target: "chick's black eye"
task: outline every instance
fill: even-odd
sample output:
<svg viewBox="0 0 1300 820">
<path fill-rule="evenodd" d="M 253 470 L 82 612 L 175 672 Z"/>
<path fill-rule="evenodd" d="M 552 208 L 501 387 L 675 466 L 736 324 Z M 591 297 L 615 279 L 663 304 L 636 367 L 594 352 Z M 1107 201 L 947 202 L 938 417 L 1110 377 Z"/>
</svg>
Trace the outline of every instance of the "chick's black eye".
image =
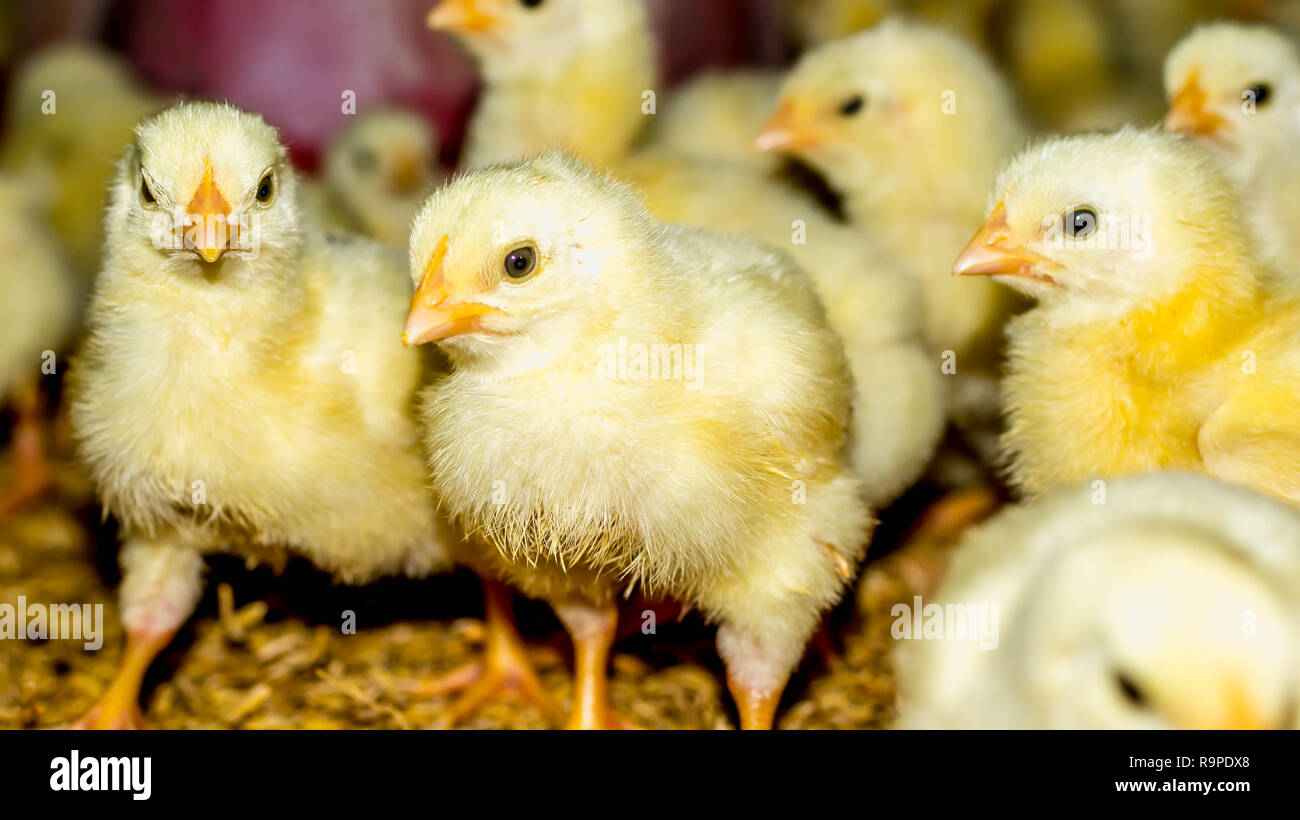
<svg viewBox="0 0 1300 820">
<path fill-rule="evenodd" d="M 1144 692 L 1130 676 L 1123 672 L 1117 672 L 1114 677 L 1115 683 L 1121 695 L 1127 702 L 1136 707 L 1145 707 L 1148 701 Z"/>
<path fill-rule="evenodd" d="M 155 203 L 156 199 L 149 185 L 147 180 L 142 173 L 141 178 L 140 198 L 146 204 L 151 205 Z"/>
<path fill-rule="evenodd" d="M 539 7 L 543 4 L 544 0 L 519 0 L 521 5 L 527 8 L 533 9 Z"/>
<path fill-rule="evenodd" d="M 1066 234 L 1073 238 L 1083 238 L 1093 233 L 1097 224 L 1097 214 L 1093 209 L 1085 207 L 1070 209 L 1064 216 L 1064 225 Z"/>
<path fill-rule="evenodd" d="M 536 252 L 532 247 L 524 246 L 512 250 L 504 259 L 504 273 L 509 279 L 520 280 L 526 278 L 533 272 L 536 266 Z"/>
<path fill-rule="evenodd" d="M 843 101 L 839 108 L 840 114 L 844 116 L 852 116 L 861 111 L 865 104 L 865 98 L 860 94 L 856 94 Z"/>
<path fill-rule="evenodd" d="M 257 201 L 264 204 L 270 201 L 274 192 L 274 186 L 272 176 L 269 172 L 260 181 L 256 194 Z"/>
<path fill-rule="evenodd" d="M 1265 83 L 1257 83 L 1248 87 L 1243 94 L 1243 97 L 1253 101 L 1256 106 L 1263 105 L 1271 96 L 1272 91 L 1271 86 Z"/>
</svg>

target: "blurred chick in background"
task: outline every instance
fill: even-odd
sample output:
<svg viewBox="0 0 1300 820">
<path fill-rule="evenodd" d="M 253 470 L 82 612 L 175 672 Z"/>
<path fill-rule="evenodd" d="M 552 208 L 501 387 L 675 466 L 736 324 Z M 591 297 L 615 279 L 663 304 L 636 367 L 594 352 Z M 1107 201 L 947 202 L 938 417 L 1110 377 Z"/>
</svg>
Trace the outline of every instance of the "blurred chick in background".
<svg viewBox="0 0 1300 820">
<path fill-rule="evenodd" d="M 13 432 L 13 468 L 8 487 L 0 489 L 0 520 L 35 498 L 50 484 L 54 475 L 47 458 L 47 446 L 40 387 L 42 375 L 61 371 L 63 362 L 53 356 L 62 353 L 74 330 L 81 288 L 62 251 L 41 215 L 42 209 L 33 201 L 27 180 L 0 171 L 0 402 L 13 405 L 17 417 Z"/>
<path fill-rule="evenodd" d="M 483 93 L 469 123 L 459 165 L 470 169 L 501 161 L 509 161 L 560 146 L 594 164 L 604 165 L 622 156 L 644 128 L 643 93 L 655 87 L 654 55 L 650 38 L 638 35 L 646 24 L 640 1 L 633 5 L 624 0 L 440 0 L 427 19 L 432 28 L 450 32 L 474 58 L 491 93 Z M 547 59 L 538 60 L 516 57 L 522 45 L 525 56 L 541 49 Z"/>
<path fill-rule="evenodd" d="M 1200 147 L 1161 131 L 1125 130 L 1115 134 L 1054 139 L 1016 156 L 997 181 L 990 218 L 955 262 L 954 274 L 991 276 L 1037 300 L 1037 306 L 1013 320 L 1008 328 L 1009 362 L 1002 395 L 1009 426 L 1004 436 L 1012 482 L 1029 495 L 1090 479 L 1165 468 L 1198 470 L 1300 503 L 1300 301 L 1276 287 L 1240 214 L 1235 188 Z"/>
<path fill-rule="evenodd" d="M 616 623 L 613 595 L 633 587 L 684 601 L 719 623 L 718 644 L 744 728 L 770 728 L 780 695 L 823 611 L 838 599 L 863 553 L 872 522 L 857 479 L 844 463 L 852 387 L 840 339 L 829 329 L 810 282 L 781 255 L 738 237 L 655 222 L 630 190 L 556 153 L 463 177 L 438 190 L 417 218 L 411 245 L 411 272 L 418 285 L 403 336 L 411 344 L 438 342 L 452 360 L 452 375 L 432 385 L 424 397 L 426 440 L 435 491 L 452 516 L 492 545 L 486 557 L 527 594 L 549 600 L 573 638 L 578 669 L 571 727 L 616 726 L 605 696 L 606 665 Z M 654 360 L 638 370 L 638 347 Z"/>
<path fill-rule="evenodd" d="M 49 203 L 49 218 L 77 270 L 88 281 L 99 268 L 105 193 L 112 178 L 114 163 L 131 140 L 132 128 L 146 115 L 161 108 L 163 103 L 140 86 L 119 58 L 88 44 L 68 43 L 40 51 L 18 67 L 9 90 L 5 120 L 5 139 L 0 151 L 0 163 L 11 172 L 22 174 L 42 192 L 41 199 Z"/>
<path fill-rule="evenodd" d="M 327 148 L 321 184 L 308 183 L 301 197 L 304 214 L 320 224 L 370 237 L 390 246 L 405 250 L 412 218 L 433 186 L 443 180 L 444 174 L 439 164 L 439 142 L 436 132 L 425 118 L 413 112 L 393 107 L 359 115 L 335 137 Z"/>
<path fill-rule="evenodd" d="M 1239 187 L 1242 200 L 1265 255 L 1286 273 L 1296 270 L 1300 256 L 1300 159 L 1294 149 L 1300 138 L 1300 53 L 1288 36 L 1267 27 L 1218 22 L 1197 29 L 1168 54 L 1163 78 L 1169 105 L 1164 128 L 1198 140 L 1219 159 Z"/>
<path fill-rule="evenodd" d="M 121 604 L 128 645 L 117 679 L 80 725 L 91 727 L 139 726 L 139 684 L 151 661 L 192 611 L 199 598 L 205 552 L 230 551 L 252 559 L 302 554 L 346 583 L 360 583 L 390 572 L 420 575 L 449 566 L 452 541 L 433 514 L 411 403 L 424 374 L 420 356 L 399 346 L 393 328 L 404 315 L 411 291 L 396 252 L 359 238 L 327 238 L 299 224 L 294 177 L 276 133 L 261 118 L 224 104 L 192 102 L 175 106 L 139 125 L 135 142 L 118 164 L 107 214 L 105 261 L 89 313 L 90 334 L 70 376 L 71 418 L 81 457 L 91 473 L 105 508 L 118 518 L 123 530 Z M 200 223 L 186 230 L 183 244 L 169 231 L 178 212 Z"/>
<path fill-rule="evenodd" d="M 1154 473 L 1053 495 L 1005 511 L 964 539 L 930 607 L 962 607 L 969 633 L 904 641 L 899 654 L 902 729 L 1227 729 L 1300 728 L 1295 705 L 1300 688 L 1300 517 L 1292 508 L 1242 488 L 1184 473 Z M 991 630 L 975 630 L 982 611 Z"/>
<path fill-rule="evenodd" d="M 994 368 L 1001 330 L 1012 302 L 992 284 L 970 290 L 948 277 L 952 259 L 982 220 L 988 191 L 1004 158 L 1014 150 L 1023 134 L 1010 91 L 990 64 L 970 46 L 933 27 L 892 19 L 864 33 L 819 47 L 801 57 L 783 86 L 779 106 L 754 144 L 759 150 L 791 153 L 816 168 L 842 196 L 846 214 L 902 262 L 923 286 L 926 337 L 933 351 L 955 351 L 957 372 Z"/>
<path fill-rule="evenodd" d="M 726 139 L 693 149 L 687 135 L 707 124 L 688 128 L 676 120 L 661 142 L 631 155 L 612 143 L 591 155 L 576 151 L 581 159 L 612 168 L 615 174 L 634 182 L 657 218 L 739 233 L 787 252 L 814 282 L 830 311 L 831 326 L 845 338 L 858 392 L 854 412 L 853 460 L 873 503 L 885 504 L 918 478 L 942 433 L 945 418 L 938 369 L 919 346 L 916 294 L 897 263 L 868 236 L 838 223 L 809 197 L 766 177 L 744 157 L 749 147 L 729 127 Z M 458 9 L 458 23 L 436 7 L 431 19 L 477 49 L 499 67 L 485 70 L 486 86 L 479 106 L 505 117 L 506 106 L 541 92 L 525 79 L 549 70 L 568 77 L 558 66 L 567 60 L 584 66 L 610 48 L 645 61 L 638 71 L 614 71 L 581 80 L 602 85 L 601 94 L 640 100 L 647 71 L 653 77 L 651 34 L 641 0 L 551 0 L 533 7 L 502 0 L 456 0 L 446 7 Z M 588 121 L 583 111 L 571 108 L 575 96 L 554 97 L 546 111 L 553 128 L 575 128 L 571 138 L 558 138 L 553 130 L 534 135 L 534 148 L 590 143 L 580 132 Z M 689 104 L 704 122 L 712 105 L 726 110 L 728 79 L 705 78 L 696 85 L 704 89 Z M 483 11 L 482 21 L 468 25 L 466 8 Z M 719 162 L 717 152 L 739 151 L 737 160 Z M 522 107 L 513 119 L 526 127 L 530 117 Z M 467 137 L 471 143 L 482 136 L 475 124 Z M 650 119 L 637 112 L 638 123 Z"/>
</svg>

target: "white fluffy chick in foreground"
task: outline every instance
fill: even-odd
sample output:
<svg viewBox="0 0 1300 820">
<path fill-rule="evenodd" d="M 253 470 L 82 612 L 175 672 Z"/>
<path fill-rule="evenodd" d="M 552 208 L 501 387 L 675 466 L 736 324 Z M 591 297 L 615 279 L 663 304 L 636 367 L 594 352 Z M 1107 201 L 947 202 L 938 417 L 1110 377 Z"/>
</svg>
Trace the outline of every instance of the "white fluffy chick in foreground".
<svg viewBox="0 0 1300 820">
<path fill-rule="evenodd" d="M 1287 35 L 1265 26 L 1222 22 L 1199 27 L 1171 51 L 1164 66 L 1165 89 L 1169 104 L 1164 127 L 1197 140 L 1211 151 L 1240 188 L 1243 205 L 1262 244 L 1261 253 L 1288 273 L 1296 270 L 1300 259 L 1300 157 L 1294 149 L 1300 141 L 1300 51 Z"/>
<path fill-rule="evenodd" d="M 224 104 L 191 102 L 172 107 L 138 126 L 135 143 L 120 162 L 110 195 L 104 264 L 89 313 L 89 338 L 72 371 L 71 418 L 79 449 L 105 507 L 121 522 L 123 532 L 121 602 L 128 647 L 119 676 L 82 726 L 139 725 L 137 698 L 144 670 L 194 608 L 200 593 L 205 552 L 232 551 L 252 559 L 296 552 L 350 584 L 388 573 L 423 574 L 449 565 L 448 546 L 433 513 L 411 403 L 424 375 L 420 356 L 397 345 L 393 327 L 403 316 L 412 291 L 395 252 L 360 238 L 335 238 L 300 229 L 293 173 L 275 131 L 259 117 Z M 177 215 L 199 222 L 180 237 L 167 231 Z"/>
<path fill-rule="evenodd" d="M 13 405 L 17 418 L 13 432 L 14 474 L 0 498 L 0 519 L 36 498 L 54 478 L 49 463 L 39 387 L 42 376 L 61 369 L 60 355 L 74 330 L 80 293 L 79 283 L 22 179 L 8 174 L 0 174 L 0 402 Z"/>
<path fill-rule="evenodd" d="M 1245 489 L 1191 473 L 1152 473 L 1047 496 L 1027 506 L 1010 508 L 966 537 L 923 621 L 958 608 L 969 619 L 983 612 L 988 629 L 907 641 L 900 649 L 901 727 L 1011 729 L 1300 728 L 1296 704 L 1300 689 L 1300 517 L 1292 507 Z"/>
<path fill-rule="evenodd" d="M 418 285 L 403 337 L 411 344 L 437 342 L 452 360 L 452 373 L 424 393 L 426 445 L 435 492 L 452 516 L 491 545 L 484 558 L 527 594 L 549 600 L 571 634 L 578 657 L 572 727 L 612 726 L 605 694 L 606 663 L 615 625 L 614 595 L 635 586 L 680 599 L 719 623 L 718 644 L 744 728 L 769 728 L 782 691 L 822 613 L 840 597 L 864 548 L 872 524 L 859 481 L 844 463 L 851 385 L 841 342 L 829 328 L 810 282 L 781 255 L 740 238 L 655 221 L 629 190 L 558 153 L 465 176 L 438 190 L 417 218 L 411 241 L 411 273 Z"/>
<path fill-rule="evenodd" d="M 304 212 L 326 225 L 370 237 L 390 246 L 404 249 L 408 241 L 411 221 L 430 191 L 444 176 L 439 160 L 439 140 L 436 132 L 427 120 L 414 112 L 393 108 L 361 114 L 337 135 L 326 150 L 320 190 L 313 190 L 311 202 L 304 201 Z"/>
</svg>

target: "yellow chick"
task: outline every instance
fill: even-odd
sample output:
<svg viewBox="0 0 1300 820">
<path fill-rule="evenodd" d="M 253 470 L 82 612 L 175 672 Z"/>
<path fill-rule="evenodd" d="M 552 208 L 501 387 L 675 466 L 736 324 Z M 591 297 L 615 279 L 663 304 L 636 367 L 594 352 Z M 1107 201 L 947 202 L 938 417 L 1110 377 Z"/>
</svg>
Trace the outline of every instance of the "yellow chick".
<svg viewBox="0 0 1300 820">
<path fill-rule="evenodd" d="M 434 488 L 449 514 L 491 545 L 484 558 L 526 593 L 550 601 L 574 640 L 577 665 L 572 728 L 615 725 L 607 705 L 604 670 L 615 627 L 614 594 L 635 587 L 681 599 L 719 623 L 718 644 L 744 728 L 770 728 L 781 692 L 824 610 L 840 598 L 872 525 L 859 480 L 844 464 L 851 386 L 842 348 L 806 278 L 780 255 L 740 238 L 655 221 L 629 189 L 555 152 L 539 158 L 485 169 L 440 188 L 417 217 L 411 243 L 411 272 L 418 285 L 403 336 L 409 344 L 438 342 L 453 364 L 450 376 L 432 385 L 423 396 L 426 444 Z"/>
<path fill-rule="evenodd" d="M 657 218 L 722 231 L 734 231 L 788 253 L 814 282 L 829 309 L 831 325 L 845 339 L 858 393 L 853 416 L 853 461 L 873 504 L 887 504 L 919 476 L 944 431 L 944 396 L 938 364 L 920 346 L 916 289 L 896 261 L 867 235 L 837 222 L 808 197 L 763 176 L 752 162 L 725 159 L 729 150 L 748 153 L 730 126 L 721 140 L 692 143 L 682 121 L 708 122 L 712 106 L 725 107 L 743 97 L 744 74 L 705 78 L 679 93 L 687 108 L 648 148 L 629 154 L 626 144 L 608 144 L 594 154 L 577 150 L 577 156 L 634 183 Z M 554 70 L 557 59 L 587 65 L 609 49 L 645 57 L 644 70 L 653 78 L 653 44 L 644 6 L 640 0 L 549 0 L 536 8 L 490 0 L 475 0 L 471 7 L 490 12 L 490 19 L 473 24 L 441 22 L 469 43 L 483 40 L 496 49 L 489 58 L 498 68 L 485 68 L 484 110 L 499 111 L 537 92 L 528 79 Z M 643 73 L 614 71 L 595 79 L 620 99 L 641 98 Z M 551 97 L 546 112 L 559 126 L 580 129 L 586 121 L 570 97 Z M 563 28 L 563 41 L 523 35 L 544 25 Z M 572 137 L 537 148 L 586 143 L 576 132 Z M 760 75 L 752 79 L 755 98 L 763 97 L 765 80 Z M 516 67 L 506 75 L 498 72 L 504 62 Z M 522 108 L 513 119 L 525 122 L 530 118 Z M 761 113 L 753 109 L 746 114 L 747 123 Z M 978 222 L 978 212 L 962 238 Z"/>
<path fill-rule="evenodd" d="M 844 197 L 844 208 L 854 223 L 871 233 L 923 286 L 926 337 L 933 351 L 954 353 L 956 373 L 992 367 L 1011 301 L 993 285 L 967 290 L 948 276 L 952 260 L 983 216 L 988 191 L 1004 158 L 1016 147 L 1023 133 L 1008 88 L 987 60 L 973 47 L 934 27 L 891 19 L 866 32 L 816 48 L 802 57 L 784 83 L 778 108 L 754 144 L 759 150 L 791 153 L 815 167 Z"/>
<path fill-rule="evenodd" d="M 128 645 L 119 676 L 81 725 L 98 727 L 139 725 L 138 692 L 145 669 L 191 612 L 199 599 L 205 553 L 228 550 L 252 558 L 299 553 L 349 584 L 389 573 L 420 575 L 449 566 L 452 540 L 433 513 L 412 406 L 423 372 L 421 357 L 400 347 L 393 327 L 403 317 L 411 292 L 396 252 L 362 239 L 327 236 L 300 227 L 290 162 L 274 131 L 259 117 L 225 104 L 187 101 L 139 124 L 135 141 L 118 165 L 107 210 L 105 255 L 89 314 L 89 337 L 71 372 L 71 419 L 79 449 L 106 509 L 118 519 L 123 529 L 121 604 Z"/>
<path fill-rule="evenodd" d="M 560 146 L 592 163 L 603 164 L 622 156 L 644 128 L 644 92 L 653 93 L 655 82 L 655 56 L 650 39 L 632 35 L 646 26 L 643 4 L 624 0 L 548 0 L 441 0 L 427 18 L 431 28 L 452 33 L 478 64 L 485 85 L 493 91 L 482 95 L 469 123 L 460 163 L 467 169 L 528 156 Z M 576 40 L 584 45 L 579 51 L 570 48 Z M 530 58 L 540 49 L 545 59 Z"/>
<path fill-rule="evenodd" d="M 1027 506 L 1008 509 L 963 540 L 934 600 L 896 610 L 895 635 L 909 637 L 899 645 L 901 711 L 899 727 L 934 729 L 1206 729 L 1300 728 L 1294 705 L 1300 691 L 1300 517 L 1292 507 L 1244 489 L 1191 473 L 1154 473 L 1052 494 Z"/>
<path fill-rule="evenodd" d="M 1242 200 L 1265 255 L 1287 271 L 1300 259 L 1300 160 L 1293 149 L 1300 137 L 1300 53 L 1293 42 L 1283 34 L 1267 27 L 1230 23 L 1217 23 L 1200 27 L 1178 44 L 1165 61 L 1164 81 L 1170 107 L 1164 121 L 1166 129 L 1189 136 L 1205 145 L 1220 161 L 1241 190 Z"/>
<path fill-rule="evenodd" d="M 656 112 L 645 136 L 646 146 L 670 155 L 705 161 L 744 164 L 759 172 L 773 171 L 777 165 L 776 159 L 748 150 L 754 134 L 774 105 L 782 78 L 779 72 L 758 70 L 707 72 L 693 78 L 668 97 L 662 109 Z"/>
<path fill-rule="evenodd" d="M 1300 502 L 1300 406 L 1295 399 L 1300 373 L 1300 303 L 1273 284 L 1239 215 L 1235 188 L 1200 147 L 1161 131 L 1126 130 L 1113 134 L 1050 140 L 1017 156 L 997 180 L 990 217 L 956 261 L 954 274 L 991 276 L 1037 300 L 1036 307 L 1011 321 L 1003 402 L 1009 425 L 1004 437 L 1012 482 L 1029 495 L 1060 485 L 1161 468 L 1193 469 Z"/>
<path fill-rule="evenodd" d="M 0 344 L 0 346 L 0 402 L 13 404 L 17 417 L 13 433 L 14 475 L 10 485 L 0 495 L 0 520 L 32 500 L 48 486 L 53 476 L 48 462 L 39 385 L 43 375 L 61 371 L 59 358 L 74 329 L 81 289 L 48 226 L 37 215 L 39 211 L 23 179 L 0 172 Z"/>
<path fill-rule="evenodd" d="M 46 192 L 41 199 L 49 204 L 49 219 L 79 272 L 88 279 L 99 268 L 105 195 L 113 174 L 114 163 L 131 140 L 132 129 L 141 118 L 161 108 L 161 102 L 145 91 L 117 58 L 91 45 L 68 43 L 39 52 L 17 68 L 9 90 L 5 120 L 5 141 L 0 150 L 0 160 L 7 169 L 26 175 Z"/>
<path fill-rule="evenodd" d="M 406 247 L 412 218 L 430 191 L 444 176 L 438 160 L 438 136 L 428 121 L 414 112 L 393 108 L 361 114 L 332 140 L 325 153 L 322 190 L 312 190 L 304 204 L 304 213 L 321 224 L 371 237 L 387 245 L 401 249 Z"/>
</svg>

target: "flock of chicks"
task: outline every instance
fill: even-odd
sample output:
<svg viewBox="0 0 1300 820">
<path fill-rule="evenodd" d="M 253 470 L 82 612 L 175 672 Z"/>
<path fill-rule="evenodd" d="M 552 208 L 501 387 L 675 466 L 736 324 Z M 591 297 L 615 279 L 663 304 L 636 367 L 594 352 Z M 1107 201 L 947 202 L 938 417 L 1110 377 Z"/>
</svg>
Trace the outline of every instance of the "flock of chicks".
<svg viewBox="0 0 1300 820">
<path fill-rule="evenodd" d="M 1300 163 L 1286 151 L 1300 132 L 1300 59 L 1293 44 L 1269 29 L 1222 23 L 1200 28 L 1168 56 L 1166 128 L 1049 138 L 1027 148 L 1011 89 L 974 46 L 930 26 L 895 19 L 810 49 L 787 74 L 714 75 L 685 86 L 656 113 L 653 43 L 641 0 L 442 0 L 428 22 L 456 37 L 482 66 L 486 89 L 469 126 L 460 175 L 444 184 L 435 171 L 436 135 L 401 111 L 361 116 L 327 156 L 322 183 L 296 177 L 275 131 L 258 116 L 221 103 L 181 102 L 136 123 L 156 103 L 101 66 L 92 72 L 133 104 L 97 110 L 104 89 L 84 87 L 89 115 L 130 147 L 112 172 L 100 231 L 71 212 L 102 199 L 60 184 L 0 182 L 6 316 L 0 387 L 14 397 L 20 484 L 7 495 L 12 507 L 41 490 L 40 352 L 84 336 L 68 377 L 69 420 L 80 458 L 123 533 L 121 603 L 128 645 L 119 675 L 79 727 L 137 727 L 143 673 L 198 604 L 206 554 L 301 555 L 346 583 L 469 567 L 484 579 L 489 641 L 484 662 L 431 687 L 464 687 L 454 717 L 506 693 L 531 698 L 555 715 L 509 617 L 510 588 L 549 603 L 574 641 L 573 729 L 626 725 L 608 706 L 606 672 L 620 598 L 634 590 L 675 599 L 718 625 L 717 644 L 743 728 L 770 728 L 783 689 L 821 619 L 851 584 L 880 510 L 956 449 L 981 469 L 1000 464 L 1025 502 L 968 534 L 938 595 L 942 602 L 996 606 L 1004 629 L 996 652 L 967 639 L 912 640 L 901 650 L 903 726 L 1296 726 L 1300 661 L 1300 296 L 1292 275 Z M 48 56 L 41 75 L 15 85 L 13 116 L 30 115 L 55 74 L 86 55 Z M 827 209 L 783 175 L 783 156 L 805 162 L 839 194 L 840 211 Z M 99 258 L 82 330 L 75 304 L 86 287 L 35 212 L 46 211 L 73 259 Z M 158 226 L 179 215 L 197 225 L 178 245 L 159 241 Z M 58 116 L 21 129 L 39 150 Z M 48 203 L 23 200 L 26 190 L 51 191 Z"/>
</svg>

